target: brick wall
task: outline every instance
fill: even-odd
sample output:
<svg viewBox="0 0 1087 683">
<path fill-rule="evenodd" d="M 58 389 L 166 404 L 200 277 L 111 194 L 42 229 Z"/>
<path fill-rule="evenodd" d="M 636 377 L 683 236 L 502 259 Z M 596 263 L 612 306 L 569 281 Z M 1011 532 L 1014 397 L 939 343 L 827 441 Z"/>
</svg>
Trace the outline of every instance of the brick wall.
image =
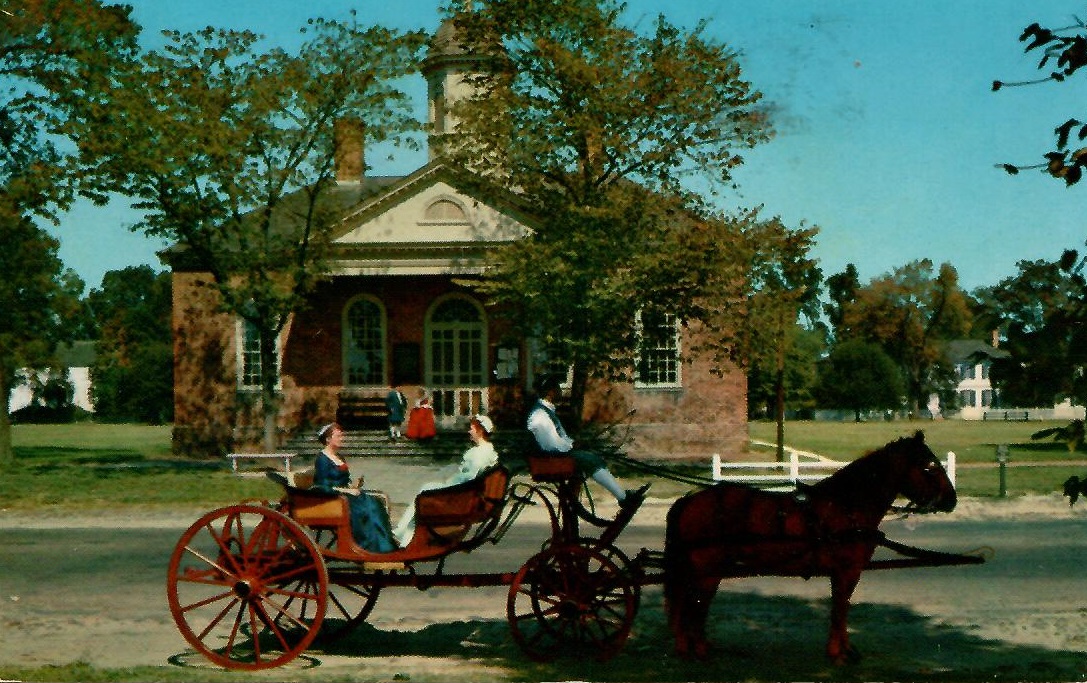
<svg viewBox="0 0 1087 683">
<path fill-rule="evenodd" d="M 321 284 L 312 295 L 310 305 L 293 316 L 282 337 L 282 403 L 279 426 L 283 438 L 335 418 L 342 386 L 342 314 L 348 302 L 364 294 L 381 302 L 387 313 L 386 326 L 389 349 L 398 344 L 416 344 L 422 356 L 425 316 L 435 300 L 451 292 L 469 293 L 447 277 L 337 277 Z M 263 430 L 257 393 L 237 391 L 236 381 L 235 318 L 217 311 L 218 295 L 206 274 L 177 272 L 173 273 L 175 377 L 174 449 L 180 453 L 212 456 L 259 444 Z M 628 453 L 646 458 L 705 459 L 712 453 L 733 454 L 743 451 L 747 438 L 746 377 L 735 368 L 717 377 L 708 363 L 696 358 L 684 363 L 682 390 L 642 390 L 629 385 L 594 384 L 586 401 L 586 418 L 609 422 L 622 421 L 633 408 Z M 501 425 L 521 428 L 527 399 L 524 384 L 526 349 L 521 348 L 520 381 L 490 387 L 490 411 Z M 495 347 L 517 342 L 493 314 L 488 332 L 489 352 L 488 367 L 494 367 Z M 419 384 L 407 384 L 401 388 L 411 398 L 415 397 Z M 385 387 L 374 387 L 372 392 L 383 395 Z"/>
</svg>

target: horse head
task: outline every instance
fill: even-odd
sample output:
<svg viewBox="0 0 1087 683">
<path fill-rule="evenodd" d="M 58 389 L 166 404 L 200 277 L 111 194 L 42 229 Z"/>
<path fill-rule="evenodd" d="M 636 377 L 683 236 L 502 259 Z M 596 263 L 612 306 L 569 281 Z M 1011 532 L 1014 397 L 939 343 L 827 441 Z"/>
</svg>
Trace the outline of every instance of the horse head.
<svg viewBox="0 0 1087 683">
<path fill-rule="evenodd" d="M 924 441 L 923 431 L 919 430 L 913 436 L 900 439 L 892 445 L 897 445 L 904 464 L 901 492 L 910 502 L 910 508 L 920 511 L 933 511 L 950 512 L 955 508 L 957 501 L 956 491 L 946 471 L 937 457 Z"/>
</svg>

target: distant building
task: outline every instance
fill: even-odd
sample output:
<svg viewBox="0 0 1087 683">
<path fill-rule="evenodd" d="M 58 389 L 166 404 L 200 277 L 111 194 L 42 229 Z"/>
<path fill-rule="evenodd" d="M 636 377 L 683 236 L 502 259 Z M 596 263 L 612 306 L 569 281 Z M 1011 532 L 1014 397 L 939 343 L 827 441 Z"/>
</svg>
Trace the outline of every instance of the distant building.
<svg viewBox="0 0 1087 683">
<path fill-rule="evenodd" d="M 74 388 L 73 405 L 89 412 L 94 411 L 90 393 L 91 388 L 90 369 L 95 359 L 95 341 L 78 341 L 73 343 L 59 346 L 56 353 L 58 365 L 67 370 L 67 378 Z M 31 386 L 24 382 L 14 388 L 8 404 L 9 414 L 30 405 L 33 397 Z M 35 370 L 38 379 L 44 382 L 47 378 L 48 369 Z M 24 370 L 24 374 L 30 374 L 31 370 Z"/>
<path fill-rule="evenodd" d="M 984 341 L 967 339 L 951 341 L 948 347 L 948 358 L 954 365 L 958 382 L 956 389 L 958 406 L 956 412 L 945 412 L 942 416 L 970 420 L 1003 420 L 1084 419 L 1084 406 L 1072 406 L 1070 399 L 1051 406 L 1007 406 L 1000 400 L 999 391 L 993 386 L 990 375 L 993 360 L 1009 357 L 1008 352 Z M 934 416 L 940 412 L 938 397 L 932 396 L 928 406 Z"/>
</svg>

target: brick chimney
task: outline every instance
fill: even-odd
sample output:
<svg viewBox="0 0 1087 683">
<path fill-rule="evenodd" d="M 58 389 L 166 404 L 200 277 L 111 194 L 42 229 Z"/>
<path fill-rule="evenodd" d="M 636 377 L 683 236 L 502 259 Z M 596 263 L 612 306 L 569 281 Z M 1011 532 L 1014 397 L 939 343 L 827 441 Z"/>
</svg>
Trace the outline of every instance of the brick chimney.
<svg viewBox="0 0 1087 683">
<path fill-rule="evenodd" d="M 333 134 L 335 169 L 336 180 L 340 183 L 358 183 L 363 180 L 365 173 L 365 124 L 359 119 L 340 119 L 334 123 Z"/>
</svg>

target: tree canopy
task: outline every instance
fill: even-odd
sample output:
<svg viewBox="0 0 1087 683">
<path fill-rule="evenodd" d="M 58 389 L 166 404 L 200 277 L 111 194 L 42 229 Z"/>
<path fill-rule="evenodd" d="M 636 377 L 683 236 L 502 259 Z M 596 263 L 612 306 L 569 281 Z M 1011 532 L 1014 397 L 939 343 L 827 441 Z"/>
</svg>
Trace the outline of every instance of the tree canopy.
<svg viewBox="0 0 1087 683">
<path fill-rule="evenodd" d="M 879 345 L 859 339 L 852 339 L 837 344 L 825 360 L 819 366 L 816 396 L 823 407 L 848 409 L 853 412 L 856 421 L 861 421 L 863 413 L 872 410 L 899 409 L 904 393 L 904 385 L 900 368 L 883 350 Z"/>
<path fill-rule="evenodd" d="M 1035 85 L 1048 82 L 1062 83 L 1087 65 L 1087 26 L 1078 18 L 1072 25 L 1053 28 L 1043 27 L 1036 22 L 1024 28 L 1019 38 L 1020 43 L 1025 43 L 1025 52 L 1039 51 L 1041 56 L 1036 69 L 1049 72 L 1044 76 L 1035 80 L 1009 82 L 995 79 L 992 85 L 993 92 L 1008 87 Z M 1087 147 L 1082 144 L 1087 137 L 1087 122 L 1072 117 L 1056 126 L 1054 130 L 1056 141 L 1055 149 L 1044 154 L 1045 162 L 1025 165 L 1009 163 L 999 164 L 1008 173 L 1014 175 L 1025 169 L 1040 169 L 1070 186 L 1079 182 L 1087 165 Z"/>
<path fill-rule="evenodd" d="M 916 416 L 930 393 L 939 392 L 954 384 L 953 368 L 948 364 L 945 353 L 947 341 L 968 336 L 973 320 L 968 295 L 959 287 L 957 272 L 949 263 L 943 263 L 935 274 L 931 260 L 923 259 L 908 263 L 856 290 L 852 300 L 844 303 L 841 327 L 835 332 L 838 340 L 859 339 L 878 344 L 899 366 L 903 374 L 912 411 Z"/>
<path fill-rule="evenodd" d="M 556 359 L 574 367 L 573 404 L 578 413 L 589 374 L 629 368 L 637 350 L 636 312 L 645 307 L 665 308 L 688 324 L 710 276 L 707 269 L 736 270 L 729 250 L 740 240 L 743 217 L 721 219 L 706 210 L 692 180 L 716 189 L 731 182 L 731 171 L 742 161 L 741 152 L 770 137 L 769 123 L 756 106 L 761 95 L 742 78 L 738 56 L 727 46 L 706 36 L 701 25 L 686 31 L 659 17 L 647 31 L 625 24 L 624 5 L 610 0 L 483 0 L 464 13 L 454 10 L 453 20 L 464 41 L 492 56 L 489 67 L 471 79 L 476 95 L 453 105 L 457 128 L 444 134 L 444 157 L 475 175 L 516 188 L 541 219 L 533 237 L 496 252 L 482 290 L 515 314 L 523 332 L 543 340 Z"/>
<path fill-rule="evenodd" d="M 0 238 L 3 281 L 0 285 L 0 309 L 5 313 L 0 324 L 0 398 L 6 407 L 0 416 L 0 463 L 13 460 L 7 406 L 17 368 L 50 366 L 54 349 L 64 335 L 83 285 L 74 274 L 65 271 L 57 256 L 58 242 L 34 224 L 32 217 L 55 219 L 57 211 L 70 204 L 76 184 L 86 179 L 70 162 L 69 122 L 75 108 L 95 99 L 107 85 L 110 72 L 133 49 L 137 28 L 130 20 L 128 6 L 103 4 L 97 0 L 27 0 L 16 4 L 8 3 L 0 20 L 0 140 Z"/>
<path fill-rule="evenodd" d="M 173 407 L 173 351 L 171 321 L 172 306 L 170 274 L 165 272 L 157 273 L 149 266 L 134 266 L 106 273 L 99 288 L 92 289 L 87 297 L 98 330 L 95 359 L 91 369 L 92 395 L 97 419 L 111 421 L 136 421 L 156 424 L 170 421 Z"/>
<path fill-rule="evenodd" d="M 1018 274 L 975 292 L 979 305 L 979 320 L 989 328 L 1000 330 L 1003 347 L 1011 356 L 993 360 L 991 377 L 1000 390 L 1002 404 L 1012 406 L 1051 405 L 1069 397 L 1082 406 L 1087 401 L 1087 381 L 1084 377 L 1084 369 L 1087 365 L 1087 284 L 1084 277 L 1084 257 L 1070 249 L 1056 262 L 1041 260 L 1018 262 Z"/>
<path fill-rule="evenodd" d="M 144 53 L 131 70 L 121 75 L 110 97 L 84 110 L 80 142 L 84 162 L 102 168 L 104 179 L 95 192 L 117 191 L 136 199 L 135 206 L 148 212 L 138 229 L 177 242 L 174 258 L 191 268 L 212 273 L 224 309 L 246 320 L 259 334 L 266 447 L 273 447 L 278 407 L 276 337 L 324 271 L 323 260 L 331 228 L 343 207 L 359 199 L 358 185 L 350 198 L 339 192 L 333 178 L 338 142 L 334 132 L 337 122 L 357 131 L 370 143 L 394 139 L 415 127 L 405 94 L 396 88 L 396 80 L 416 69 L 423 35 L 327 20 L 312 20 L 303 30 L 307 39 L 294 54 L 277 47 L 261 53 L 258 34 L 210 28 L 194 33 L 166 32 L 166 47 Z"/>
</svg>

